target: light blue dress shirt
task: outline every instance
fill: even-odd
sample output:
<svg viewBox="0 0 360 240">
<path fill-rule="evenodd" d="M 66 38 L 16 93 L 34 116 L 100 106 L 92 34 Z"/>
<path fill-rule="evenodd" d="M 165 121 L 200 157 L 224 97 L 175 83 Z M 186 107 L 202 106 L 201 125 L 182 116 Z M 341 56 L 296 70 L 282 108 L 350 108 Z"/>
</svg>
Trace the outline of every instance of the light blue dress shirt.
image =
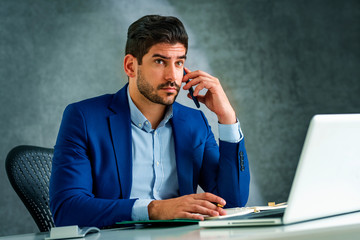
<svg viewBox="0 0 360 240">
<path fill-rule="evenodd" d="M 146 118 L 140 111 L 133 102 L 128 91 L 128 96 L 131 118 L 132 144 L 132 155 L 133 159 L 132 174 L 132 184 L 130 198 L 137 198 L 133 206 L 132 213 L 132 220 L 149 220 L 147 205 L 152 201 L 173 198 L 179 196 L 179 188 L 177 176 L 175 153 L 175 147 L 170 119 L 173 117 L 172 106 L 167 107 L 165 116 L 156 129 L 152 129 L 151 123 Z M 219 124 L 219 137 L 222 141 L 235 142 L 239 142 L 243 137 L 240 127 L 239 120 L 237 123 L 229 125 Z"/>
</svg>

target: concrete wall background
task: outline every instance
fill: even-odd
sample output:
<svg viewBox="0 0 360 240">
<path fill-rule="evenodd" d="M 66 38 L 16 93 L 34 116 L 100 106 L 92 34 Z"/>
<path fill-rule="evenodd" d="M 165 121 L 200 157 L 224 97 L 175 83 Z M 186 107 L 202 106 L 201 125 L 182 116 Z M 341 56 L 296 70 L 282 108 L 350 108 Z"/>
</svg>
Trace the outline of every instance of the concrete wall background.
<svg viewBox="0 0 360 240">
<path fill-rule="evenodd" d="M 310 118 L 317 113 L 345 113 L 360 112 L 360 1 L 343 0 L 289 1 L 284 0 L 264 1 L 234 1 L 228 0 L 204 1 L 145 0 L 125 1 L 120 0 L 92 1 L 0 0 L 0 188 L 0 236 L 38 231 L 31 217 L 10 186 L 4 169 L 6 154 L 16 145 L 26 144 L 53 147 L 64 108 L 69 103 L 93 96 L 117 91 L 126 81 L 122 66 L 127 28 L 131 22 L 146 14 L 175 15 L 183 21 L 190 36 L 190 42 L 187 66 L 191 69 L 202 69 L 220 78 L 241 121 L 251 166 L 252 178 L 249 205 L 263 204 L 269 201 L 286 201 Z M 182 95 L 178 101 L 192 106 L 192 102 Z M 213 124 L 217 121 L 211 113 L 206 112 Z"/>
</svg>

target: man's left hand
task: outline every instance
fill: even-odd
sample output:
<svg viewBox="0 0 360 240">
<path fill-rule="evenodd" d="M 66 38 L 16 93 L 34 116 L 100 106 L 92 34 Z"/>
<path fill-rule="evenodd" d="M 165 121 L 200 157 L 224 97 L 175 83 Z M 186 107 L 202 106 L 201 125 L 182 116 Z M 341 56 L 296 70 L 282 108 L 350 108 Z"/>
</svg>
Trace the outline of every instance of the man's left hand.
<svg viewBox="0 0 360 240">
<path fill-rule="evenodd" d="M 198 101 L 204 104 L 213 112 L 217 115 L 219 123 L 224 124 L 232 124 L 236 123 L 236 116 L 235 112 L 230 103 L 218 79 L 205 72 L 199 70 L 191 72 L 188 68 L 184 68 L 187 74 L 184 76 L 182 81 L 185 82 L 190 79 L 192 79 L 190 82 L 184 85 L 183 89 L 186 90 L 190 89 L 190 87 L 195 87 L 193 95 L 197 97 Z M 205 95 L 199 95 L 199 93 L 203 88 L 208 90 Z M 190 94 L 187 96 L 191 98 Z"/>
</svg>

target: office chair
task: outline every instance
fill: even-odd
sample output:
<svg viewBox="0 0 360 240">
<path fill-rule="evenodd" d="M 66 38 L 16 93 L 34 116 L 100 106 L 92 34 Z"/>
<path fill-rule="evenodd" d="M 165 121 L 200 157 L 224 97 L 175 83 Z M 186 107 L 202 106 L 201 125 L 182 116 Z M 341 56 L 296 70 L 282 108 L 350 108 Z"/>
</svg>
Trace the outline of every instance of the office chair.
<svg viewBox="0 0 360 240">
<path fill-rule="evenodd" d="M 17 146 L 10 151 L 6 159 L 6 171 L 11 184 L 14 189 L 30 213 L 41 232 L 50 231 L 51 227 L 54 227 L 54 223 L 49 206 L 49 182 L 50 178 L 53 153 L 53 149 L 31 146 Z"/>
</svg>

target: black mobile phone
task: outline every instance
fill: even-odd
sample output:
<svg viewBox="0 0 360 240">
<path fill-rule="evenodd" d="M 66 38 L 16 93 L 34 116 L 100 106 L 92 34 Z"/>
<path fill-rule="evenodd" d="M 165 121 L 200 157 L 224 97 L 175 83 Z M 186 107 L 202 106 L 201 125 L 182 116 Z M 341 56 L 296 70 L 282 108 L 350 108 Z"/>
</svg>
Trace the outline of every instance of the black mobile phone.
<svg viewBox="0 0 360 240">
<path fill-rule="evenodd" d="M 192 87 L 189 89 L 189 92 L 194 102 L 198 109 L 199 107 L 200 109 L 200 105 L 197 99 L 193 94 L 194 91 Z M 186 74 L 186 72 L 184 68 L 184 72 L 183 76 L 187 75 Z M 191 80 L 190 79 L 185 82 L 187 83 Z"/>
</svg>

